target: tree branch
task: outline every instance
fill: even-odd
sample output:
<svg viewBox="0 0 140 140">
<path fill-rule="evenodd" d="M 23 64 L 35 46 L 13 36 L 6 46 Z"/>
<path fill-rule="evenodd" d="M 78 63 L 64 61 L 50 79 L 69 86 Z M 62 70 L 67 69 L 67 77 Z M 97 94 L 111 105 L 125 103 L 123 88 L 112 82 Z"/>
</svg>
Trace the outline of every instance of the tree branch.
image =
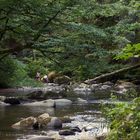
<svg viewBox="0 0 140 140">
<path fill-rule="evenodd" d="M 53 21 L 62 10 L 60 10 L 58 11 L 47 21 L 37 33 L 34 37 L 33 42 L 37 41 L 40 37 L 43 30 L 45 28 L 52 22 L 52 19 Z"/>
</svg>

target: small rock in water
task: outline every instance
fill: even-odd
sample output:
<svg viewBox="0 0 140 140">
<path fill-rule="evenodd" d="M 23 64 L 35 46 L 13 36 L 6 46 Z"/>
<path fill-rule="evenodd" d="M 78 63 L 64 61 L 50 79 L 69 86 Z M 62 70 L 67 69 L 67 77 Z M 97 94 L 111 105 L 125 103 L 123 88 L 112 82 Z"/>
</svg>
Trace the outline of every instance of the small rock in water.
<svg viewBox="0 0 140 140">
<path fill-rule="evenodd" d="M 75 132 L 81 132 L 80 128 L 77 126 L 69 129 L 72 131 Z"/>
<path fill-rule="evenodd" d="M 71 105 L 72 103 L 72 101 L 67 99 L 56 99 L 55 101 L 55 105 L 56 107 L 59 106 Z"/>
<path fill-rule="evenodd" d="M 12 105 L 16 105 L 20 104 L 20 103 L 19 99 L 12 97 L 8 97 L 10 98 L 6 98 L 4 101 L 4 103 L 11 104 Z"/>
<path fill-rule="evenodd" d="M 71 130 L 60 130 L 59 133 L 59 135 L 63 135 L 65 136 L 72 135 L 76 135 L 74 134 L 76 133 Z"/>
<path fill-rule="evenodd" d="M 87 100 L 85 100 L 81 98 L 77 98 L 77 103 L 81 104 L 85 104 L 88 103 Z"/>
<path fill-rule="evenodd" d="M 0 101 L 4 102 L 3 101 L 7 98 L 4 96 L 0 96 Z"/>
</svg>

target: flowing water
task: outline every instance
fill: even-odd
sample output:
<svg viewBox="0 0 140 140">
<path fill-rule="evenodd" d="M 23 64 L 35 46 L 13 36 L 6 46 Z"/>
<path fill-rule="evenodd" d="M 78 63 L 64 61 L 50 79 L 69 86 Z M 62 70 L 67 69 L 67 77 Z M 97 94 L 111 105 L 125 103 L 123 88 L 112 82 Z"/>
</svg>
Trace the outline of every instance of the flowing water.
<svg viewBox="0 0 140 140">
<path fill-rule="evenodd" d="M 87 103 L 89 104 L 78 104 L 75 102 L 73 102 L 73 104 L 69 106 L 60 107 L 54 108 L 48 108 L 44 106 L 21 106 L 23 105 L 8 106 L 0 105 L 0 140 L 16 140 L 19 138 L 21 138 L 27 135 L 36 134 L 40 134 L 42 130 L 25 129 L 17 130 L 14 129 L 10 126 L 13 124 L 19 121 L 23 118 L 29 117 L 31 116 L 36 117 L 44 113 L 49 113 L 50 116 L 57 117 L 61 117 L 68 116 L 74 119 L 73 124 L 68 124 L 71 125 L 79 125 L 83 126 L 81 128 L 88 125 L 89 124 L 93 125 L 94 122 L 96 128 L 101 126 L 98 124 L 106 124 L 106 120 L 103 117 L 101 111 L 101 103 L 107 103 L 112 104 L 112 101 L 103 99 L 104 100 L 92 100 Z M 8 94 L 6 94 L 6 96 L 12 96 L 10 95 L 17 96 L 12 93 L 12 95 L 9 91 Z M 18 91 L 18 96 L 20 93 L 20 97 L 22 95 L 24 95 L 19 92 Z M 5 95 L 4 93 L 1 93 L 0 96 Z M 88 100 L 89 99 L 88 95 L 87 97 L 84 97 Z M 76 99 L 72 99 L 73 101 Z"/>
<path fill-rule="evenodd" d="M 48 113 L 52 116 L 60 117 L 67 116 L 77 117 L 77 119 L 80 119 L 81 116 L 83 116 L 87 115 L 87 120 L 88 120 L 90 124 L 90 121 L 94 121 L 93 120 L 93 117 L 95 122 L 97 120 L 94 118 L 99 118 L 100 115 L 101 117 L 100 111 L 99 113 L 100 109 L 99 104 L 95 103 L 96 102 L 91 102 L 91 103 L 83 105 L 73 104 L 71 106 L 55 108 L 39 107 L 24 106 L 20 105 L 16 106 L 0 106 L 0 140 L 16 140 L 16 139 L 25 135 L 34 134 L 38 134 L 39 132 L 40 131 L 30 130 L 16 130 L 11 127 L 11 125 L 17 122 L 23 118 L 30 117 L 28 116 L 33 116 L 37 117 L 39 115 L 47 112 Z M 88 118 L 90 116 L 92 119 L 92 120 Z"/>
</svg>

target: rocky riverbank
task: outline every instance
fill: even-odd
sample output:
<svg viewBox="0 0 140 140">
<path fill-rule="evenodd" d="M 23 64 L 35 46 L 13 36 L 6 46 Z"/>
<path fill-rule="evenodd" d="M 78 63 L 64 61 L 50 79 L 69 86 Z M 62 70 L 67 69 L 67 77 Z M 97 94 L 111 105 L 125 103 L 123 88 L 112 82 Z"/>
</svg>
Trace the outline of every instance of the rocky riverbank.
<svg viewBox="0 0 140 140">
<path fill-rule="evenodd" d="M 44 87 L 36 87 L 38 88 L 27 87 L 12 89 L 4 89 L 0 91 L 0 106 L 5 106 L 12 105 L 20 107 L 24 107 L 27 109 L 35 110 L 38 107 L 47 109 L 50 108 L 54 110 L 60 107 L 63 108 L 67 107 L 71 108 L 71 106 L 75 104 L 85 106 L 88 104 L 98 104 L 105 103 L 109 104 L 116 103 L 109 100 L 112 95 L 116 95 L 117 99 L 126 99 L 133 98 L 139 95 L 139 85 L 135 85 L 131 82 L 117 81 L 119 82 L 115 83 L 108 82 L 96 84 L 88 85 L 84 83 L 68 85 L 60 85 L 52 83 L 45 84 Z M 37 131 L 34 135 L 25 135 L 17 139 L 20 140 L 77 140 L 103 140 L 109 131 L 105 119 L 101 117 L 101 113 L 101 112 L 94 113 L 94 116 L 89 113 L 85 113 L 76 115 L 69 115 L 68 117 L 62 116 L 64 117 L 58 117 L 50 115 L 44 112 L 38 116 L 29 116 L 25 118 L 20 119 L 19 121 L 12 125 L 12 129 L 21 129 Z M 100 115 L 95 116 L 96 113 Z"/>
<path fill-rule="evenodd" d="M 130 82 L 120 81 L 116 82 L 115 84 L 108 81 L 108 82 L 96 84 L 89 85 L 82 83 L 78 84 L 66 85 L 60 85 L 52 83 L 45 84 L 44 87 L 36 87 L 38 88 L 27 87 L 12 89 L 1 89 L 0 91 L 0 95 L 13 96 L 18 96 L 22 97 L 23 96 L 28 98 L 29 99 L 41 100 L 59 98 L 66 98 L 77 97 L 95 99 L 106 99 L 111 97 L 111 95 L 116 95 L 120 100 L 121 98 L 124 99 L 139 96 L 137 92 L 138 91 L 140 91 L 140 85 L 136 85 Z"/>
<path fill-rule="evenodd" d="M 107 134 L 109 130 L 107 129 L 107 125 L 104 118 L 96 118 L 99 116 L 93 117 L 91 114 L 87 115 L 80 114 L 76 116 L 70 117 L 63 117 L 59 118 L 55 117 L 51 117 L 48 113 L 43 113 L 45 114 L 42 114 L 37 117 L 33 117 L 31 116 L 27 118 L 23 119 L 16 123 L 12 125 L 13 128 L 20 129 L 37 129 L 35 130 L 41 129 L 40 134 L 38 135 L 27 135 L 23 137 L 20 138 L 20 140 L 45 140 L 43 139 L 51 140 L 49 139 L 56 140 L 100 140 L 98 139 L 103 140 Z M 46 129 L 47 127 L 47 131 Z"/>
</svg>

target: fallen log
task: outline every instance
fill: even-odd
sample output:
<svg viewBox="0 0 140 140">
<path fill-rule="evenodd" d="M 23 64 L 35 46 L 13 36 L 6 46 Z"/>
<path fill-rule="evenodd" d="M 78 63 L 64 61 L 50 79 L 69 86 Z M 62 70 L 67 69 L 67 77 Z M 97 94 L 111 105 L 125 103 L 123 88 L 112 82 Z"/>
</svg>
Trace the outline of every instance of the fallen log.
<svg viewBox="0 0 140 140">
<path fill-rule="evenodd" d="M 139 67 L 140 67 L 140 64 L 136 64 L 138 65 L 135 65 L 124 68 L 117 70 L 114 71 L 114 72 L 103 74 L 99 76 L 92 79 L 89 79 L 84 82 L 84 83 L 88 84 L 92 84 L 96 83 L 109 81 L 114 79 L 116 77 L 123 73 L 128 71 L 131 70 L 135 69 Z"/>
</svg>

